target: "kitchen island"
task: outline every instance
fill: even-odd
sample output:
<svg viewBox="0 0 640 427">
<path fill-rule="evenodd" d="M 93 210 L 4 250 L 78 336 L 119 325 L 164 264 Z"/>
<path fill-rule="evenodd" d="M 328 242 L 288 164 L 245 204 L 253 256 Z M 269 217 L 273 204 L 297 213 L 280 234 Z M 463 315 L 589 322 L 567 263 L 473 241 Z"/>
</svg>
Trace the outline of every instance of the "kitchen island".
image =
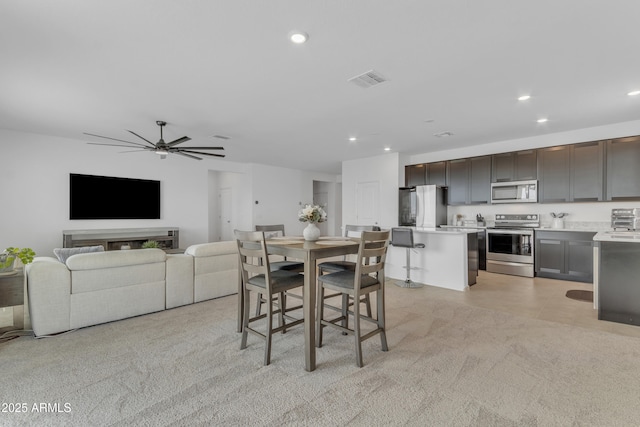
<svg viewBox="0 0 640 427">
<path fill-rule="evenodd" d="M 461 291 L 476 283 L 478 268 L 477 230 L 461 228 L 419 228 L 411 227 L 414 231 L 414 244 L 421 243 L 426 247 L 411 249 L 411 279 L 416 282 L 428 285 Z M 388 250 L 385 271 L 386 276 L 398 280 L 404 280 L 406 276 L 406 248 L 390 246 Z"/>
<path fill-rule="evenodd" d="M 594 238 L 594 308 L 598 309 L 598 319 L 634 325 L 640 325 L 640 284 L 638 280 L 640 276 L 640 232 L 624 231 L 598 232 Z"/>
</svg>

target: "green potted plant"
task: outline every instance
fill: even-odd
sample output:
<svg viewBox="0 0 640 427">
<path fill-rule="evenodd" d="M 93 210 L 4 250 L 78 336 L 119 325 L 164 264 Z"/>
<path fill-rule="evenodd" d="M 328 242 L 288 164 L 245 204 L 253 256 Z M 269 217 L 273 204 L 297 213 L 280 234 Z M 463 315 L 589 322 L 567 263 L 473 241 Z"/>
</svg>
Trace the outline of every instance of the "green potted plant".
<svg viewBox="0 0 640 427">
<path fill-rule="evenodd" d="M 154 240 L 148 240 L 143 243 L 142 246 L 143 249 L 148 248 L 159 248 L 161 247 L 159 243 L 160 242 L 158 242 Z"/>
<path fill-rule="evenodd" d="M 26 265 L 32 262 L 36 254 L 31 248 L 23 248 L 7 247 L 0 255 L 0 273 L 4 273 L 8 272 L 13 271 L 14 267 L 14 263 L 16 258 L 20 259 L 22 264 Z"/>
</svg>

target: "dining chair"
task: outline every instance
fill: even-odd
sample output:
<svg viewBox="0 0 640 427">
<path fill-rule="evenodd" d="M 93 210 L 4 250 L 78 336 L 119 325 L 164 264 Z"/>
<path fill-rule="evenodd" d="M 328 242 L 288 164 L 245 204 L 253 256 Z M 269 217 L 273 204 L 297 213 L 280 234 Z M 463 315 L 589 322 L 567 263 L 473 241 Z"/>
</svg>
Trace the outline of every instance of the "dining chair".
<svg viewBox="0 0 640 427">
<path fill-rule="evenodd" d="M 318 271 L 320 275 L 338 272 L 341 271 L 351 271 L 355 270 L 355 262 L 350 259 L 349 261 L 346 256 L 341 260 L 329 261 L 323 262 L 318 265 Z M 380 231 L 379 227 L 375 225 L 351 225 L 345 225 L 344 237 L 359 237 L 363 231 Z M 371 306 L 369 294 L 365 294 L 363 297 L 361 302 L 365 304 L 368 316 L 371 316 Z M 339 293 L 335 293 L 331 294 L 325 295 L 325 301 L 343 294 Z M 326 307 L 337 311 L 341 311 L 341 308 L 335 306 L 327 303 Z M 352 300 L 349 304 L 353 304 Z"/>
<path fill-rule="evenodd" d="M 265 339 L 264 365 L 270 365 L 272 339 L 272 335 L 280 331 L 284 333 L 287 329 L 304 322 L 303 318 L 297 319 L 290 316 L 288 312 L 302 308 L 302 305 L 287 308 L 284 293 L 289 290 L 296 288 L 302 288 L 304 283 L 304 276 L 296 272 L 284 270 L 277 270 L 273 271 L 270 267 L 270 263 L 263 231 L 258 232 L 234 230 L 237 244 L 242 283 L 243 301 L 243 311 L 241 349 L 246 349 L 249 333 Z M 250 313 L 250 295 L 251 291 L 263 296 L 266 301 L 266 313 L 253 316 Z M 265 334 L 254 328 L 253 324 L 265 318 L 267 323 Z M 274 327 L 272 317 L 277 314 L 279 318 L 279 326 Z M 276 294 L 279 298 L 279 303 L 274 303 Z"/>
<path fill-rule="evenodd" d="M 304 272 L 304 262 L 288 260 L 285 256 L 284 259 L 276 261 L 271 261 L 270 265 L 272 270 L 286 270 L 300 272 Z M 284 225 L 282 224 L 277 224 L 275 225 L 256 225 L 255 228 L 256 231 L 261 231 L 265 232 L 265 238 L 277 237 L 281 237 L 285 236 Z"/>
<path fill-rule="evenodd" d="M 272 256 L 270 256 L 270 267 L 272 271 L 281 270 L 293 271 L 301 273 L 304 272 L 304 263 L 300 261 L 287 260 L 286 256 L 283 259 L 274 261 Z M 285 233 L 284 224 L 276 224 L 272 225 L 255 225 L 255 231 L 263 231 L 265 234 L 265 238 L 278 237 L 284 237 Z M 259 294 L 256 303 L 256 308 L 255 312 L 257 316 L 260 314 L 262 305 L 267 301 Z M 285 296 L 291 296 L 295 298 L 301 299 L 300 295 L 293 293 L 286 293 Z"/>
<path fill-rule="evenodd" d="M 356 363 L 358 367 L 363 367 L 362 348 L 362 342 L 380 333 L 382 351 L 388 351 L 385 328 L 384 271 L 390 231 L 362 231 L 354 271 L 346 270 L 318 276 L 319 297 L 317 303 L 316 343 L 317 347 L 322 347 L 323 333 L 323 328 L 328 326 L 355 336 L 356 352 Z M 355 304 L 351 306 L 343 300 L 341 316 L 333 318 L 325 317 L 325 305 L 323 299 L 326 289 L 344 294 L 358 302 L 362 295 L 366 295 L 376 292 L 376 316 L 360 314 L 360 304 Z M 361 327 L 362 320 L 373 322 L 377 326 L 364 334 Z M 349 316 L 353 316 L 353 328 L 349 329 Z"/>
</svg>

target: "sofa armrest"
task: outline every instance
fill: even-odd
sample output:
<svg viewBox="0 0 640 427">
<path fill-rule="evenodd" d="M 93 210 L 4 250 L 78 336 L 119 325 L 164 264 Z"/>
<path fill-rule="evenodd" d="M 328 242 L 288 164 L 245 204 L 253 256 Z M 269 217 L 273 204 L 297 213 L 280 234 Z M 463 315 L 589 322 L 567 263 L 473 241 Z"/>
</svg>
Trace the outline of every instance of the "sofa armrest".
<svg viewBox="0 0 640 427">
<path fill-rule="evenodd" d="M 40 336 L 66 331 L 70 329 L 70 309 L 71 279 L 70 272 L 66 265 L 53 258 L 47 257 L 36 257 L 33 262 L 26 266 L 27 286 L 28 299 L 31 324 L 35 335 Z"/>
<path fill-rule="evenodd" d="M 172 308 L 188 304 L 194 303 L 194 260 L 192 256 L 180 254 L 169 254 L 166 258 L 166 294 L 165 305 L 166 309 Z"/>
</svg>

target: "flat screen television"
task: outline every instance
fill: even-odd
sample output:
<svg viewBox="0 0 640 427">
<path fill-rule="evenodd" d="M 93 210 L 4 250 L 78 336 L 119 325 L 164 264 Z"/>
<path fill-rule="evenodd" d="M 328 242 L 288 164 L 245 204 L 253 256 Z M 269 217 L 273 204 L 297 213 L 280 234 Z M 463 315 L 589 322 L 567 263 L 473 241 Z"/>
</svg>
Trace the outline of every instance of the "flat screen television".
<svg viewBox="0 0 640 427">
<path fill-rule="evenodd" d="M 76 174 L 72 173 L 70 177 L 70 220 L 93 219 L 160 219 L 160 181 L 128 178 Z"/>
</svg>

